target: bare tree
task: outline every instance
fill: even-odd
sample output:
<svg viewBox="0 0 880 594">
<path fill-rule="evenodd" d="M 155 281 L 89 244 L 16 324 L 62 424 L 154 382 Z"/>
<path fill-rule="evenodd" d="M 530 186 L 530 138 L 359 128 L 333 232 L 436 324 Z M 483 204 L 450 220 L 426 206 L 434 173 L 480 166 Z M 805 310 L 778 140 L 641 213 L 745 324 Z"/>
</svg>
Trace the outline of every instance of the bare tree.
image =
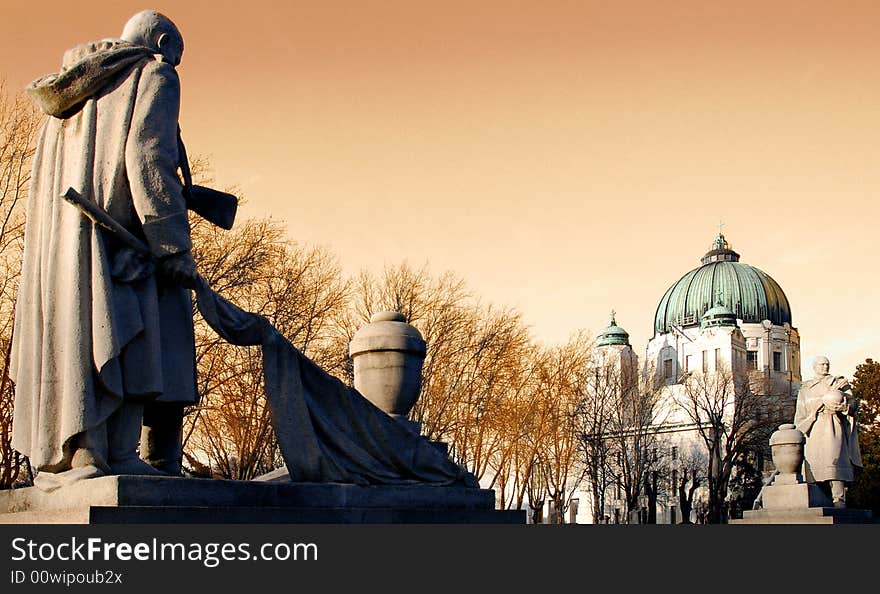
<svg viewBox="0 0 880 594">
<path fill-rule="evenodd" d="M 768 394 L 751 384 L 747 375 L 731 372 L 729 368 L 721 368 L 712 373 L 692 373 L 685 376 L 682 390 L 674 392 L 673 399 L 694 425 L 697 433 L 707 452 L 707 467 L 706 476 L 708 516 L 709 523 L 719 523 L 723 521 L 725 503 L 731 478 L 736 466 L 757 448 L 763 448 L 772 428 L 779 423 L 778 394 Z"/>
<path fill-rule="evenodd" d="M 494 477 L 489 487 L 499 491 L 499 508 L 521 509 L 525 502 L 532 508 L 533 518 L 543 507 L 546 496 L 546 482 L 540 474 L 539 456 L 543 437 L 543 404 L 535 397 L 540 354 L 538 347 L 532 347 L 521 354 L 517 362 L 518 377 L 512 382 L 510 392 L 505 395 L 504 406 L 499 409 L 495 425 L 502 438 L 502 442 L 490 464 Z"/>
<path fill-rule="evenodd" d="M 24 227 L 23 207 L 27 197 L 36 136 L 40 121 L 39 113 L 22 94 L 9 94 L 4 80 L 0 79 L 0 352 L 2 356 L 2 375 L 0 379 L 0 488 L 10 488 L 20 477 L 23 460 L 11 447 L 14 392 L 14 386 L 9 378 L 9 368 L 13 329 L 13 311 L 20 273 L 22 246 Z"/>
<path fill-rule="evenodd" d="M 0 348 L 3 354 L 2 369 L 3 376 L 0 380 L 0 489 L 6 489 L 12 487 L 19 478 L 23 461 L 19 453 L 11 447 L 14 394 L 14 387 L 8 377 L 10 358 L 10 339 L 3 337 L 0 341 Z"/>
<path fill-rule="evenodd" d="M 504 423 L 511 418 L 507 412 L 523 388 L 524 373 L 522 366 L 529 343 L 528 333 L 518 314 L 510 310 L 499 310 L 489 307 L 473 311 L 473 326 L 466 342 L 461 345 L 463 358 L 452 358 L 450 368 L 456 374 L 446 379 L 458 386 L 454 393 L 447 389 L 443 394 L 444 399 L 453 393 L 457 401 L 451 438 L 453 457 L 481 479 L 487 474 L 493 461 L 503 454 L 502 450 L 509 427 Z M 436 355 L 431 364 L 442 366 L 434 369 L 435 378 L 446 373 Z M 428 407 L 431 403 L 431 393 L 427 392 Z"/>
<path fill-rule="evenodd" d="M 581 462 L 589 485 L 591 500 L 593 523 L 601 523 L 606 514 L 605 510 L 606 496 L 609 486 L 614 483 L 612 468 L 614 454 L 613 445 L 609 437 L 617 413 L 616 408 L 621 387 L 621 371 L 619 366 L 601 358 L 594 359 L 583 369 L 580 380 L 582 394 L 577 413 Z"/>
<path fill-rule="evenodd" d="M 613 478 L 622 488 L 626 506 L 626 522 L 632 522 L 635 511 L 639 510 L 642 497 L 647 497 L 648 523 L 656 523 L 656 504 L 663 484 L 660 480 L 665 466 L 667 448 L 661 446 L 656 427 L 664 422 L 659 416 L 660 389 L 655 384 L 653 371 L 649 369 L 640 375 L 624 368 L 615 373 L 608 374 L 618 387 L 611 392 L 616 396 L 612 410 L 608 436 L 614 452 L 612 470 Z"/>
<path fill-rule="evenodd" d="M 581 429 L 579 415 L 583 398 L 582 373 L 588 365 L 592 344 L 588 336 L 581 331 L 563 345 L 546 349 L 539 368 L 536 398 L 541 404 L 542 428 L 538 434 L 542 444 L 539 450 L 538 458 L 547 488 L 547 495 L 553 506 L 554 517 L 550 519 L 555 523 L 563 523 L 574 493 L 581 483 L 586 473 L 580 462 Z"/>
<path fill-rule="evenodd" d="M 326 368 L 335 361 L 333 322 L 347 306 L 348 289 L 335 258 L 326 249 L 303 246 L 285 239 L 283 224 L 269 219 L 241 221 L 231 233 L 218 229 L 194 216 L 193 233 L 194 253 L 200 272 L 213 288 L 244 309 L 262 315 L 307 356 Z M 196 321 L 196 353 L 200 402 L 189 410 L 185 420 L 184 442 L 187 461 L 194 470 L 227 478 L 249 479 L 279 466 L 281 461 L 264 392 L 260 347 L 237 347 L 224 342 L 197 316 Z"/>
</svg>

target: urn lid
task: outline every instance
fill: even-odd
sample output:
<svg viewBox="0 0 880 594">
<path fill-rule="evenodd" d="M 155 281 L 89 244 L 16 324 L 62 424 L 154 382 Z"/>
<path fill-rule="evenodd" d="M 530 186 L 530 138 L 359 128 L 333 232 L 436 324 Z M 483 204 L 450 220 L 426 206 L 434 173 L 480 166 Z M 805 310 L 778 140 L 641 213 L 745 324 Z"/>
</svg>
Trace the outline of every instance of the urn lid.
<svg viewBox="0 0 880 594">
<path fill-rule="evenodd" d="M 803 444 L 805 441 L 805 435 L 792 424 L 789 423 L 780 425 L 777 431 L 772 434 L 770 438 L 770 445 L 799 444 Z"/>
<path fill-rule="evenodd" d="M 406 318 L 403 314 L 393 311 L 383 311 L 373 315 L 369 323 L 361 327 L 355 334 L 349 346 L 349 354 L 353 357 L 370 351 L 398 351 L 410 353 L 423 357 L 426 353 L 426 344 L 419 331 L 407 322 Z"/>
</svg>

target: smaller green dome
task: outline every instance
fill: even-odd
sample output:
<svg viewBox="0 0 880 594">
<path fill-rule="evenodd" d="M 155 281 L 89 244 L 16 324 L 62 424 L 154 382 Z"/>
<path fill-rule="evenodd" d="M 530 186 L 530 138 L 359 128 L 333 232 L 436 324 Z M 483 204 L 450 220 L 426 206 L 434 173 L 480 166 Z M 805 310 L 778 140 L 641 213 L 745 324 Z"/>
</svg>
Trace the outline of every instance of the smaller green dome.
<svg viewBox="0 0 880 594">
<path fill-rule="evenodd" d="M 700 325 L 701 329 L 713 327 L 737 327 L 737 318 L 736 314 L 733 310 L 719 302 L 719 303 L 704 313 L 700 320 Z"/>
<path fill-rule="evenodd" d="M 616 312 L 612 311 L 610 325 L 598 334 L 596 344 L 599 347 L 615 345 L 630 346 L 629 339 L 629 334 L 622 328 L 616 324 L 615 316 Z"/>
</svg>

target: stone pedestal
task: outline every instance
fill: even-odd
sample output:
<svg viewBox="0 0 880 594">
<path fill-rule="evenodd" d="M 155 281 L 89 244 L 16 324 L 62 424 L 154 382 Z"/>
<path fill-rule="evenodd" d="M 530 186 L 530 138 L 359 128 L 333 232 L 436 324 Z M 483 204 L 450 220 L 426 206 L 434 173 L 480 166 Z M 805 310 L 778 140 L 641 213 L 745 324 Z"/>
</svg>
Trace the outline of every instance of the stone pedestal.
<svg viewBox="0 0 880 594">
<path fill-rule="evenodd" d="M 0 491 L 0 523 L 80 524 L 121 523 L 149 524 L 156 523 L 214 524 L 233 523 L 442 523 L 525 524 L 525 511 L 496 511 L 494 490 L 413 485 L 401 486 L 362 486 L 339 484 L 240 481 L 138 476 L 109 476 L 77 482 L 49 493 L 34 488 Z"/>
<path fill-rule="evenodd" d="M 772 485 L 765 488 L 763 495 L 763 509 L 768 511 L 777 510 L 788 510 L 815 507 L 831 507 L 831 503 L 815 484 L 797 483 L 793 484 Z"/>
<path fill-rule="evenodd" d="M 747 511 L 743 512 L 743 519 L 730 521 L 729 524 L 863 524 L 872 523 L 872 513 L 868 510 L 858 510 L 845 508 L 823 507 L 810 507 L 797 509 L 766 509 Z"/>
</svg>

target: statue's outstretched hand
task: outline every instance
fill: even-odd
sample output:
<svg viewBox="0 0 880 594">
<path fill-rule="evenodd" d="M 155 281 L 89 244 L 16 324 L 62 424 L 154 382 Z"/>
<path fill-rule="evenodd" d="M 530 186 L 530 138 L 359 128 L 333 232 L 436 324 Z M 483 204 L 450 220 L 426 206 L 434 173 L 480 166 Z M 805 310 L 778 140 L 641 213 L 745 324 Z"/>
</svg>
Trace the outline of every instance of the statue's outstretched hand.
<svg viewBox="0 0 880 594">
<path fill-rule="evenodd" d="M 184 251 L 170 256 L 160 261 L 160 273 L 173 283 L 191 289 L 195 289 L 197 285 L 199 276 L 196 266 L 191 253 L 188 251 Z"/>
</svg>

